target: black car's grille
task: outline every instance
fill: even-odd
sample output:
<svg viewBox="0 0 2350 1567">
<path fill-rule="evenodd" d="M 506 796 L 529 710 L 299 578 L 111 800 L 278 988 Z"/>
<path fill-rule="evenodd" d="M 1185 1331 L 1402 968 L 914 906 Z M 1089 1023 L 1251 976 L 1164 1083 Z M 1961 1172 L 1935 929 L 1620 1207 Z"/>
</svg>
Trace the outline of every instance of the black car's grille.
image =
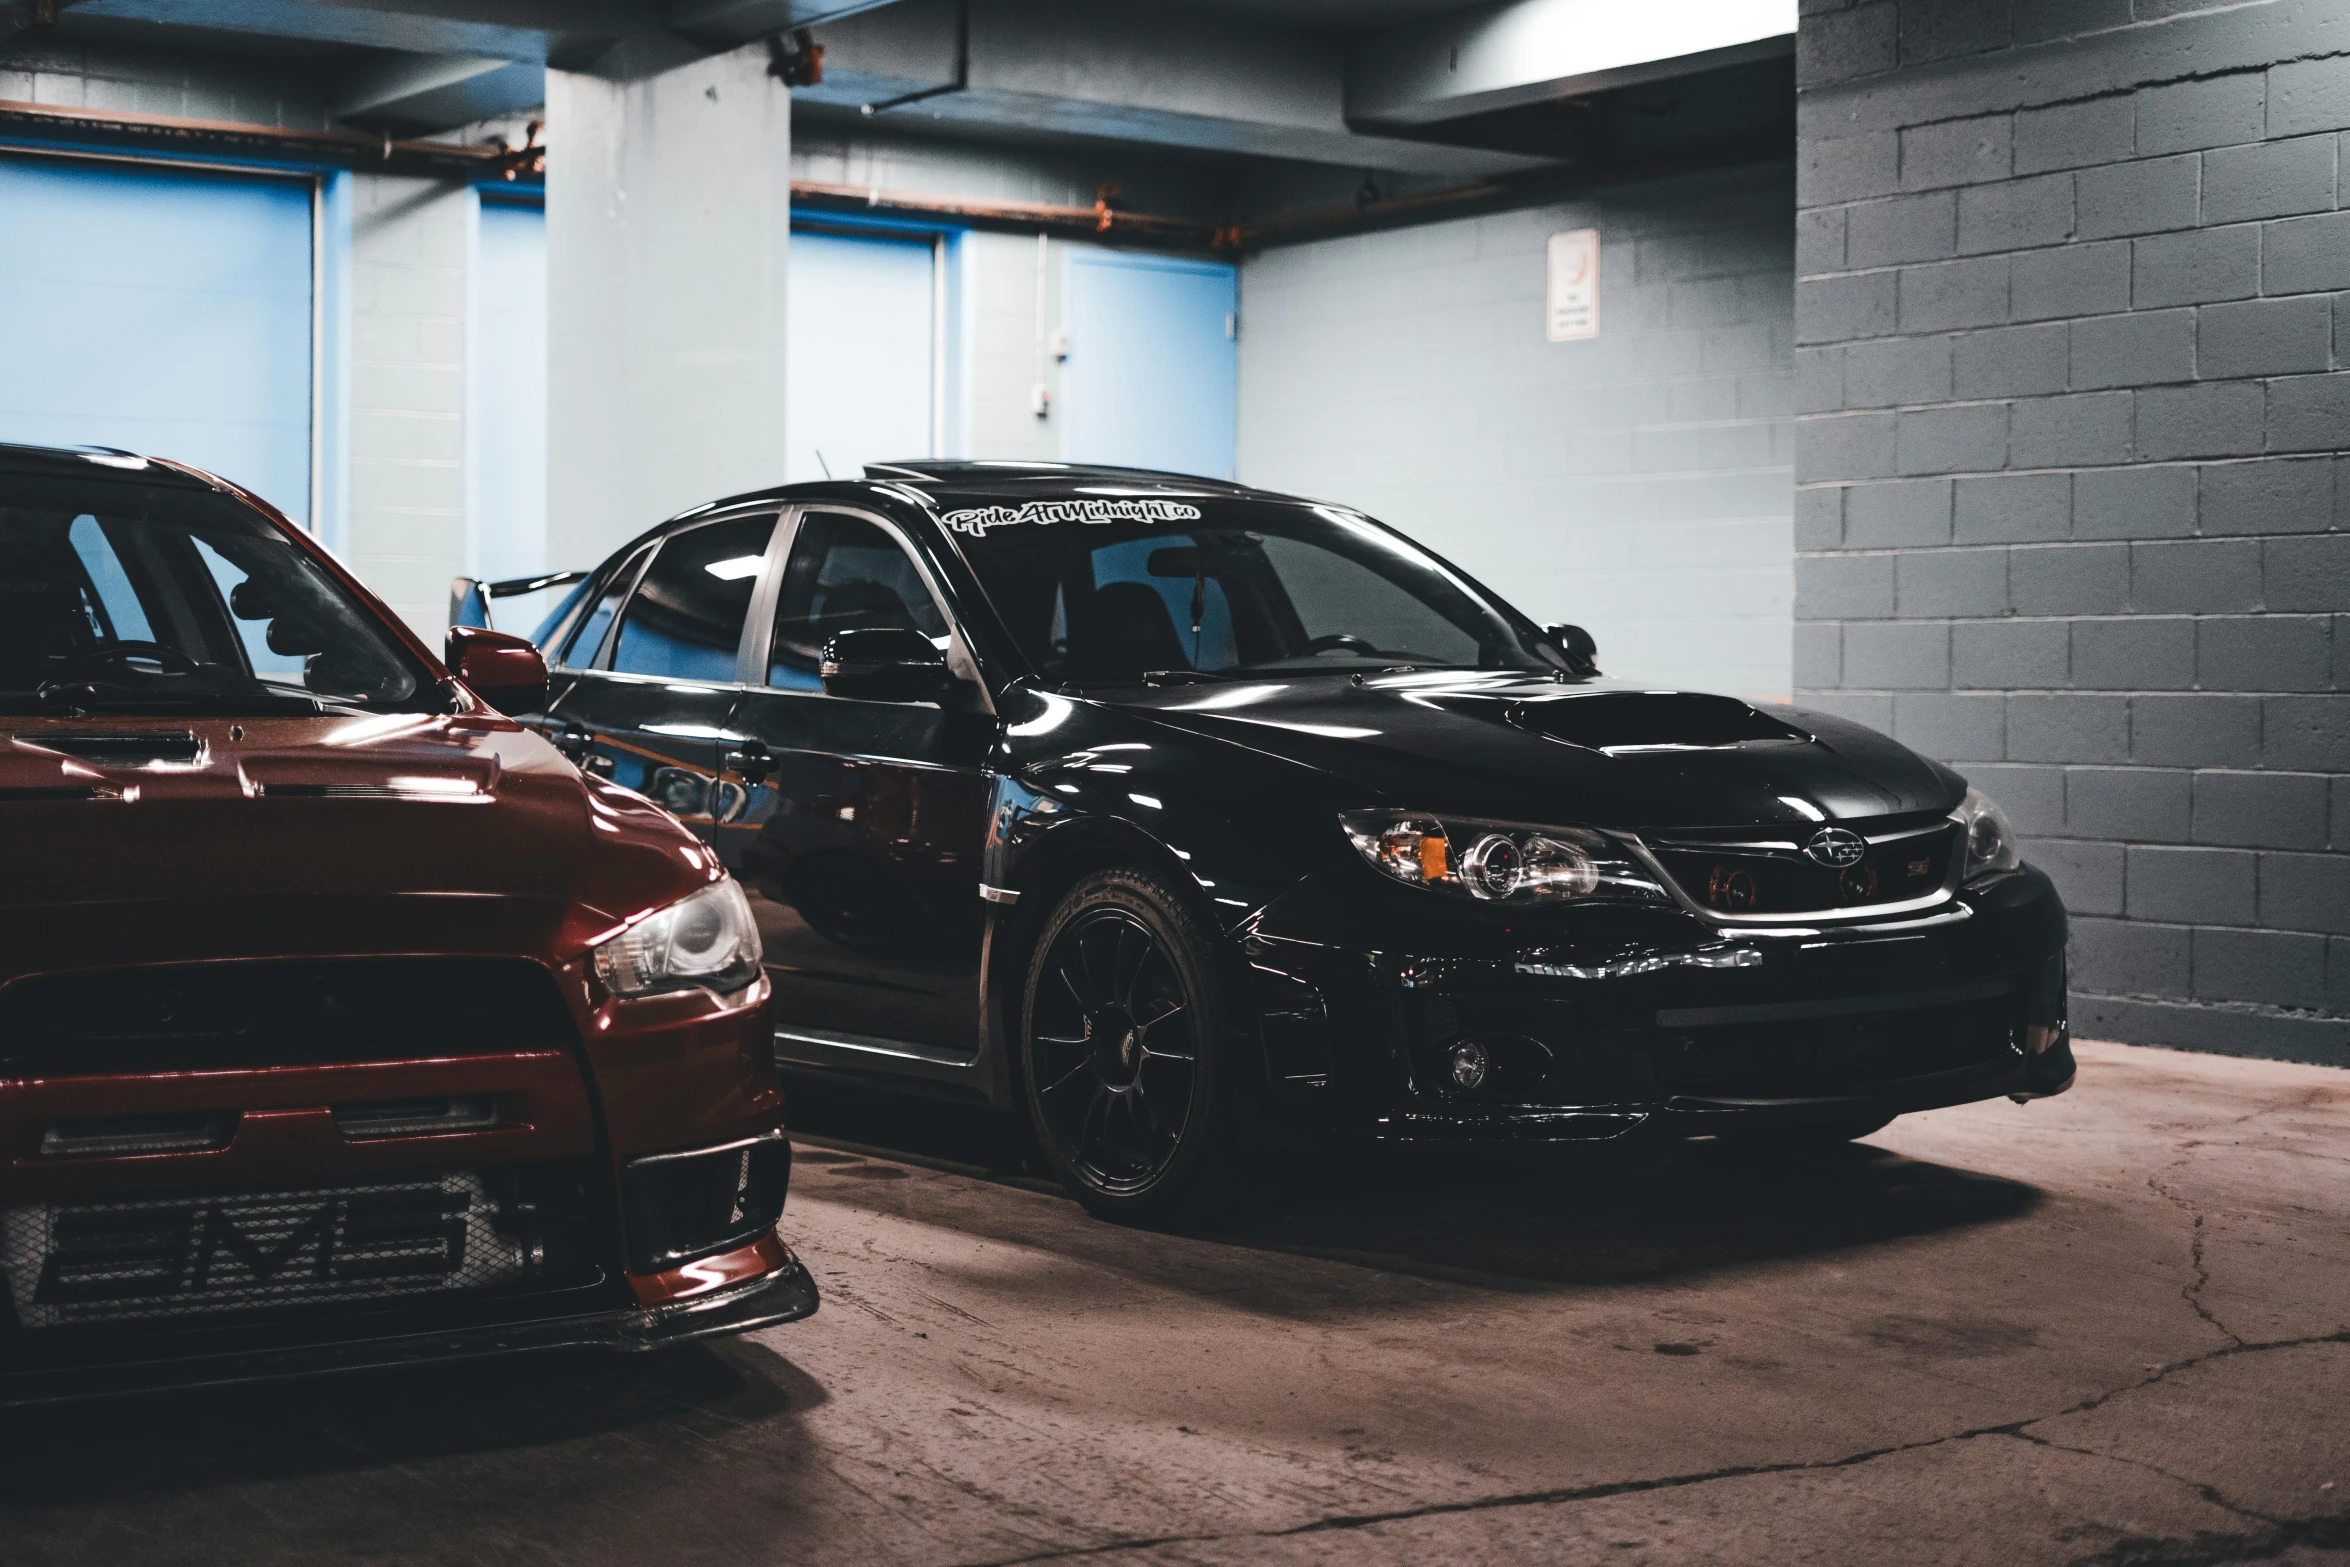
<svg viewBox="0 0 2350 1567">
<path fill-rule="evenodd" d="M 529 962 L 492 959 L 388 958 L 189 964 L 26 978 L 0 990 L 0 1075 L 49 1076 L 246 1068 L 500 1052 L 568 1044 L 575 1032 L 550 974 Z"/>
<path fill-rule="evenodd" d="M 220 1319 L 266 1311 L 454 1297 L 579 1284 L 595 1277 L 581 1177 L 553 1166 L 497 1169 L 311 1189 L 20 1205 L 0 1212 L 0 1267 L 19 1327 L 32 1330 L 139 1319 Z"/>
<path fill-rule="evenodd" d="M 1658 1076 L 1668 1096 L 1714 1099 L 1778 1099 L 1846 1094 L 1905 1079 L 2020 1062 L 2022 1018 L 2013 996 L 2003 995 L 1934 1008 L 1707 1028 L 1667 1034 L 1654 1047 Z"/>
<path fill-rule="evenodd" d="M 1827 913 L 1909 901 L 1932 894 L 1944 884 L 1960 841 L 1960 827 L 1949 822 L 1869 845 L 1855 864 L 1841 867 L 1820 864 L 1798 849 L 1766 849 L 1726 843 L 1719 846 L 1683 840 L 1650 842 L 1651 852 L 1692 902 L 1728 915 Z"/>
</svg>

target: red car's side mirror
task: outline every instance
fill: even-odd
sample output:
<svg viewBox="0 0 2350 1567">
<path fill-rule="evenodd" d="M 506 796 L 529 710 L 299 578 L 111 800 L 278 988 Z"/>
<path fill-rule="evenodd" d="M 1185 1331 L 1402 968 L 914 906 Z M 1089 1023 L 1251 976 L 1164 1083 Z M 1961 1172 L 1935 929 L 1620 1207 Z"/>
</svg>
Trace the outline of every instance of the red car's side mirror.
<svg viewBox="0 0 2350 1567">
<path fill-rule="evenodd" d="M 535 645 L 525 638 L 480 628 L 452 627 L 448 633 L 445 662 L 452 673 L 481 699 L 505 714 L 516 715 L 537 711 L 545 706 L 549 689 L 549 672 L 543 656 Z"/>
</svg>

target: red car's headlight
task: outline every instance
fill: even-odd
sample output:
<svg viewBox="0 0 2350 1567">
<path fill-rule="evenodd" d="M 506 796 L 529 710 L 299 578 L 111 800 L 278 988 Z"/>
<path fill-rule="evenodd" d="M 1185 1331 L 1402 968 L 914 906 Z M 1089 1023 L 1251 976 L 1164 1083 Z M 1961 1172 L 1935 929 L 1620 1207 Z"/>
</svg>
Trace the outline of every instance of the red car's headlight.
<svg viewBox="0 0 2350 1567">
<path fill-rule="evenodd" d="M 647 916 L 594 948 L 596 973 L 614 996 L 634 997 L 698 987 L 724 994 L 743 989 L 759 976 L 763 950 L 749 902 L 739 884 L 728 878 Z"/>
</svg>

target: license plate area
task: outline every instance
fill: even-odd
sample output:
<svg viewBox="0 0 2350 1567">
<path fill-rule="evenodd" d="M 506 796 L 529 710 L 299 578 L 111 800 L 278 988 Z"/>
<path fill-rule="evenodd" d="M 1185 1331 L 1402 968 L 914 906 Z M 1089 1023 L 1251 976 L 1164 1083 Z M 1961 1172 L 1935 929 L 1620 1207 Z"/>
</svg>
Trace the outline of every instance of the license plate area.
<svg viewBox="0 0 2350 1567">
<path fill-rule="evenodd" d="M 335 1303 L 389 1301 L 495 1289 L 543 1277 L 548 1249 L 491 1198 L 477 1172 L 452 1172 L 430 1177 L 306 1190 L 20 1205 L 0 1213 L 0 1257 L 18 1323 L 29 1329 L 138 1319 L 203 1317 Z"/>
</svg>

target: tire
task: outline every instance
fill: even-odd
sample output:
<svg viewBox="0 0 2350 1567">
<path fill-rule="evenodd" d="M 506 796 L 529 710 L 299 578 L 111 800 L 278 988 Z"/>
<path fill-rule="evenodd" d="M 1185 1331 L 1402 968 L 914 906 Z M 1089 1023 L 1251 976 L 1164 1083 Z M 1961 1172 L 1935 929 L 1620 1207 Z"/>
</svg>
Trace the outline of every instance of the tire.
<svg viewBox="0 0 2350 1567">
<path fill-rule="evenodd" d="M 1025 1100 L 1036 1141 L 1053 1172 L 1095 1216 L 1132 1225 L 1203 1219 L 1228 1201 L 1238 1176 L 1238 1087 L 1229 1030 L 1230 1009 L 1217 965 L 1215 935 L 1162 879 L 1144 870 L 1121 868 L 1087 874 L 1056 905 L 1037 938 L 1023 990 L 1020 1041 Z"/>
</svg>

